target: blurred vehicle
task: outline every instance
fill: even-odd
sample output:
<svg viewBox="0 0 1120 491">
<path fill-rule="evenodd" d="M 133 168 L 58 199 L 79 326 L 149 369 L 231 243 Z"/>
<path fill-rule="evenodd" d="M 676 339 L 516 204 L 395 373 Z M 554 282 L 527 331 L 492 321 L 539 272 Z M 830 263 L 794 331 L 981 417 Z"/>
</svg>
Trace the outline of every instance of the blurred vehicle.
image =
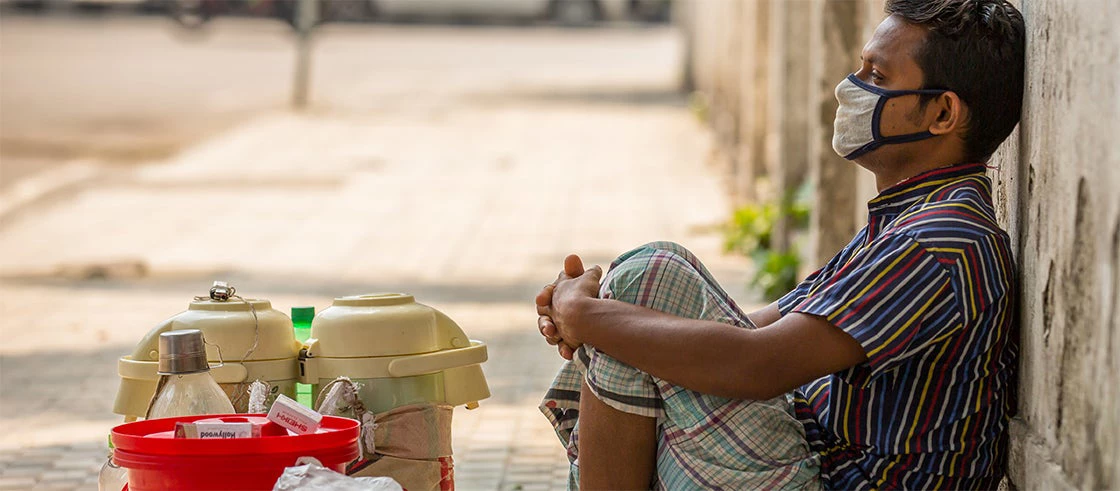
<svg viewBox="0 0 1120 491">
<path fill-rule="evenodd" d="M 201 26 L 207 22 L 213 17 L 222 13 L 225 6 L 220 0 L 169 0 L 167 7 L 168 15 L 180 24 L 186 27 L 192 28 L 196 28 Z"/>
<path fill-rule="evenodd" d="M 370 0 L 315 0 L 318 11 L 316 16 L 317 22 L 352 22 L 372 20 L 375 16 L 375 3 Z M 294 25 L 297 13 L 297 6 L 300 0 L 275 0 L 277 5 L 277 15 Z"/>
<path fill-rule="evenodd" d="M 43 11 L 50 9 L 63 9 L 72 7 L 87 11 L 99 11 L 114 8 L 144 10 L 151 10 L 157 7 L 163 0 L 0 0 L 0 6 L 10 5 L 20 9 Z"/>
<path fill-rule="evenodd" d="M 316 0 L 318 22 L 351 22 L 375 19 L 388 20 L 460 20 L 465 19 L 480 20 L 513 19 L 525 21 L 547 20 L 570 26 L 584 26 L 603 21 L 620 21 L 632 19 L 652 22 L 667 20 L 670 9 L 670 0 Z M 171 15 L 184 26 L 199 27 L 215 15 L 250 15 L 278 17 L 294 26 L 299 0 L 165 0 Z M 108 1 L 142 2 L 151 0 L 71 0 L 90 2 Z"/>
<path fill-rule="evenodd" d="M 629 8 L 629 0 L 370 0 L 373 10 L 380 18 L 500 18 L 530 20 L 548 19 L 567 25 L 580 26 L 606 20 L 622 20 L 626 18 Z"/>
<path fill-rule="evenodd" d="M 375 10 L 374 3 L 368 0 L 319 0 L 320 4 L 320 8 L 319 17 L 321 21 L 337 21 L 346 22 L 363 21 L 373 19 L 375 15 Z"/>
<path fill-rule="evenodd" d="M 69 3 L 78 8 L 86 10 L 99 10 L 106 9 L 113 7 L 140 8 L 150 3 L 148 0 L 69 0 Z"/>
<path fill-rule="evenodd" d="M 193 28 L 200 27 L 213 18 L 219 16 L 239 16 L 276 17 L 294 26 L 296 21 L 298 0 L 165 0 L 167 13 L 182 25 Z M 317 0 L 315 3 L 319 11 L 317 15 L 318 22 L 337 21 L 362 21 L 371 19 L 374 12 L 372 3 L 368 0 Z"/>
<path fill-rule="evenodd" d="M 671 11 L 671 0 L 630 0 L 627 13 L 631 18 L 647 22 L 666 22 L 669 20 Z"/>
<path fill-rule="evenodd" d="M 165 0 L 166 12 L 183 26 L 197 29 L 216 16 L 238 16 L 277 17 L 293 25 L 295 21 L 295 0 Z M 358 2 L 365 0 L 352 0 Z"/>
<path fill-rule="evenodd" d="M 0 7 L 7 7 L 9 6 L 20 9 L 35 10 L 43 10 L 46 6 L 46 0 L 0 0 Z"/>
</svg>

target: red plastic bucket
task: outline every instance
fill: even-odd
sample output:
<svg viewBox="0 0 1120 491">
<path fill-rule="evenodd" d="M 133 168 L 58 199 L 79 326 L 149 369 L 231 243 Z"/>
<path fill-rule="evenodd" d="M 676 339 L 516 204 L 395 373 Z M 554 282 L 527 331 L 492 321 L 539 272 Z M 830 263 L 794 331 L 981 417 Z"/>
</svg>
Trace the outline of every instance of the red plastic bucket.
<svg viewBox="0 0 1120 491">
<path fill-rule="evenodd" d="M 217 418 L 227 421 L 246 421 L 248 417 L 265 417 L 261 415 L 236 414 L 232 415 L 206 415 L 148 420 L 124 424 L 113 428 L 111 436 L 114 447 L 113 459 L 119 465 L 128 469 L 130 491 L 170 490 L 271 490 L 285 468 L 294 465 L 299 457 L 308 456 L 318 459 L 325 467 L 344 473 L 346 465 L 358 457 L 359 423 L 351 419 L 324 415 L 319 432 L 313 434 L 293 436 L 264 436 L 257 438 L 219 439 L 174 439 L 175 423 Z"/>
</svg>

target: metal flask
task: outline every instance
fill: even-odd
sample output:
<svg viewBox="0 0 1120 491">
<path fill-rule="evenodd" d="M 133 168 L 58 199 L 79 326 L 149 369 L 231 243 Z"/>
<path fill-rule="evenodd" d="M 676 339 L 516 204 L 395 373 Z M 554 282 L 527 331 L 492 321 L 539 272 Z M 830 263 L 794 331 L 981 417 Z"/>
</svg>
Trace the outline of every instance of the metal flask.
<svg viewBox="0 0 1120 491">
<path fill-rule="evenodd" d="M 158 375 L 187 374 L 209 371 L 210 367 L 207 359 L 202 330 L 194 329 L 187 329 L 161 333 L 158 342 L 159 354 Z"/>
</svg>

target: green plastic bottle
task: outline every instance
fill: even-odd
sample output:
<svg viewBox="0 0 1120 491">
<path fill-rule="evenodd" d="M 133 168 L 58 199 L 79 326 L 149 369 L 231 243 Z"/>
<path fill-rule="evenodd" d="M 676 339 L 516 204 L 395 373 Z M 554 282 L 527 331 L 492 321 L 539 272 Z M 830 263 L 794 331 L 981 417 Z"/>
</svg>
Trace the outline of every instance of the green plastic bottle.
<svg viewBox="0 0 1120 491">
<path fill-rule="evenodd" d="M 291 311 L 295 337 L 298 341 L 303 342 L 310 338 L 312 321 L 315 315 L 315 307 L 311 306 L 307 307 L 292 307 Z M 296 388 L 297 401 L 311 409 L 313 402 L 311 398 L 311 385 L 307 384 L 297 383 Z"/>
</svg>

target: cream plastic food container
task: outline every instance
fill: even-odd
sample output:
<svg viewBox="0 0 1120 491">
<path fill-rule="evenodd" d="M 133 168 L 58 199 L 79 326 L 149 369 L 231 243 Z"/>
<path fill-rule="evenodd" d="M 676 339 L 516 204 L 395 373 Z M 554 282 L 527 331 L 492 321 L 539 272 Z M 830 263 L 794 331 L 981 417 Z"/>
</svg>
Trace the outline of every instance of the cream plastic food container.
<svg viewBox="0 0 1120 491">
<path fill-rule="evenodd" d="M 249 396 L 243 396 L 248 384 L 256 380 L 267 381 L 272 387 L 271 398 L 281 393 L 294 398 L 299 371 L 298 357 L 302 346 L 294 337 L 293 326 L 289 317 L 273 308 L 268 300 L 235 298 L 224 300 L 209 299 L 192 301 L 187 310 L 167 319 L 147 333 L 130 355 L 118 359 L 118 370 L 121 380 L 114 406 L 114 413 L 124 415 L 129 420 L 144 416 L 156 389 L 159 358 L 158 341 L 160 333 L 172 330 L 191 329 L 201 330 L 206 343 L 206 353 L 213 377 L 230 397 L 237 412 L 246 412 Z"/>
<path fill-rule="evenodd" d="M 320 388 L 340 376 L 347 376 L 361 385 L 359 396 L 368 409 L 376 414 L 403 405 L 427 402 L 441 405 L 477 407 L 477 402 L 491 395 L 480 365 L 487 360 L 487 346 L 482 342 L 469 339 L 456 323 L 440 311 L 416 302 L 410 294 L 386 293 L 335 298 L 331 306 L 315 316 L 305 351 L 301 358 L 301 383 L 312 384 L 313 400 L 317 400 Z"/>
</svg>

